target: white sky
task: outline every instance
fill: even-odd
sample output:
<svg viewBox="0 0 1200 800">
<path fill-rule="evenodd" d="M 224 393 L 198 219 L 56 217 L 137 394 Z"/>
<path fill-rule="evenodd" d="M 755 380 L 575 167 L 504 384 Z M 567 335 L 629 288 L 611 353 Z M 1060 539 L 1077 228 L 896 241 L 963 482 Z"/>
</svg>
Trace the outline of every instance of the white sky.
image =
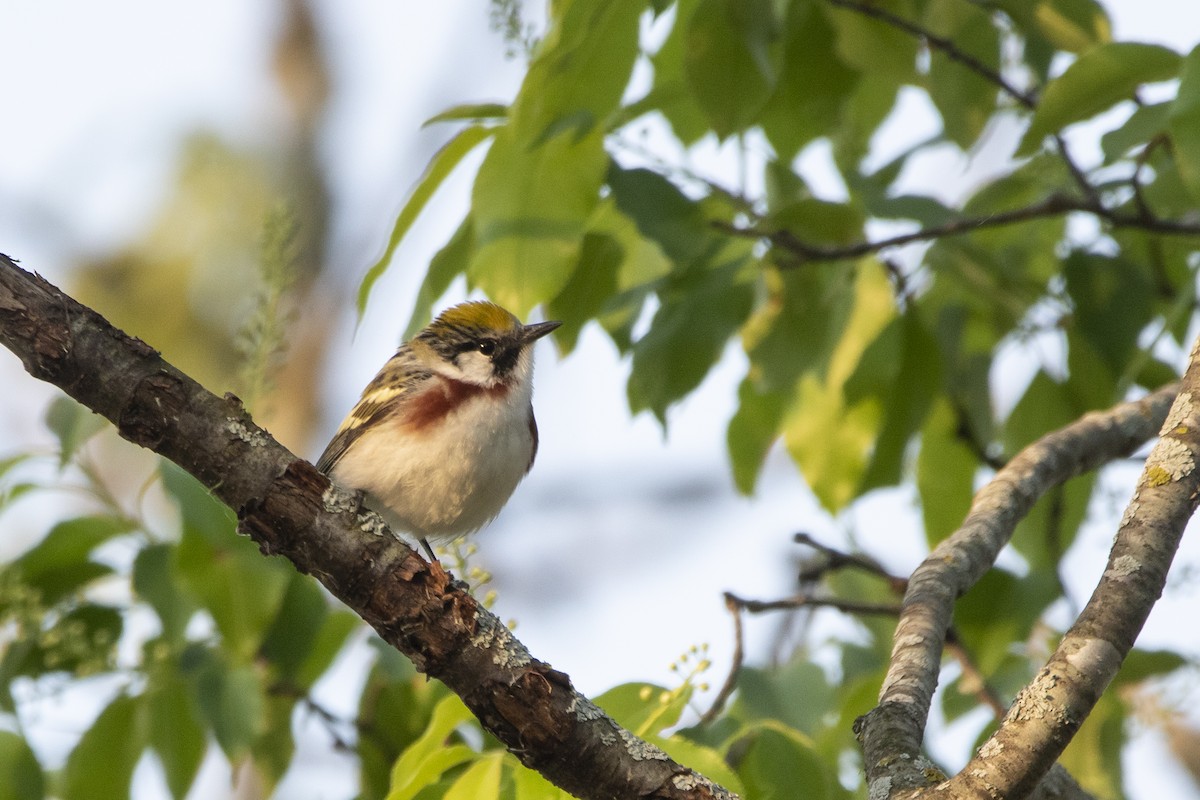
<svg viewBox="0 0 1200 800">
<path fill-rule="evenodd" d="M 755 499 L 739 498 L 731 487 L 724 450 L 724 433 L 744 364 L 734 348 L 697 394 L 672 413 L 669 439 L 647 415 L 630 420 L 623 391 L 627 369 L 604 338 L 591 330 L 571 358 L 558 362 L 549 346 L 539 350 L 536 405 L 543 439 L 538 464 L 501 517 L 479 540 L 485 564 L 495 572 L 499 615 L 519 619 L 518 635 L 536 655 L 569 673 L 582 691 L 596 693 L 626 680 L 676 681 L 667 668 L 689 645 L 711 643 L 714 684 L 722 681 L 730 652 L 730 625 L 720 594 L 726 588 L 751 597 L 774 597 L 789 591 L 793 532 L 802 529 L 837 544 L 853 529 L 865 548 L 898 572 L 910 571 L 922 554 L 910 497 L 894 492 L 857 505 L 853 516 L 833 521 L 819 511 L 785 456 L 774 455 Z M 116 247 L 145 225 L 171 176 L 180 134 L 203 127 L 245 142 L 278 111 L 264 75 L 275 5 L 224 0 L 192 5 L 130 0 L 95 3 L 66 0 L 1 0 L 0 103 L 8 118 L 0 131 L 0 249 L 58 282 L 74 253 Z M 414 229 L 394 268 L 375 290 L 365 322 L 351 341 L 350 293 L 358 277 L 382 248 L 396 210 L 446 131 L 419 128 L 420 122 L 454 103 L 511 98 L 521 77 L 520 64 L 504 61 L 502 44 L 488 31 L 484 0 L 445 0 L 439 3 L 319 0 L 319 17 L 333 68 L 334 100 L 322 141 L 336 202 L 331 252 L 344 279 L 348 317 L 330 351 L 346 355 L 330 372 L 328 433 L 398 341 L 424 265 L 457 224 L 469 186 L 469 169 L 442 191 Z M 1177 0 L 1117 0 L 1111 3 L 1117 38 L 1161 42 L 1185 52 L 1200 38 L 1198 6 Z M 15 359 L 1 358 L 0 388 L 0 456 L 22 446 L 52 391 L 27 377 Z M 1112 526 L 1096 525 L 1072 562 L 1077 599 L 1084 599 L 1102 565 Z M 1142 642 L 1179 642 L 1181 610 L 1195 604 L 1195 592 L 1178 586 L 1152 618 Z M 1140 738 L 1129 784 L 1133 798 L 1148 798 L 1136 776 L 1177 772 L 1153 734 Z M 281 797 L 336 797 L 346 795 L 300 774 L 287 783 Z M 776 629 L 771 619 L 749 621 L 750 652 L 762 652 Z M 970 164 L 940 162 L 928 168 L 970 182 L 986 158 Z M 323 737 L 307 740 L 303 757 L 319 764 L 329 761 Z M 910 138 L 923 123 L 917 108 L 895 128 Z M 944 742 L 938 753 L 951 761 L 965 754 L 968 743 Z M 219 766 L 208 765 L 205 785 L 216 793 L 223 784 Z M 347 693 L 327 684 L 322 694 L 332 705 L 344 704 Z M 733 170 L 718 154 L 708 167 L 717 173 Z M 1195 655 L 1200 644 L 1191 624 L 1185 646 Z M 1200 553 L 1194 545 L 1180 558 L 1195 566 Z M 349 663 L 339 679 L 352 681 L 356 665 Z M 10 532 L 0 516 L 0 547 Z M 1176 781 L 1174 797 L 1193 791 Z"/>
</svg>

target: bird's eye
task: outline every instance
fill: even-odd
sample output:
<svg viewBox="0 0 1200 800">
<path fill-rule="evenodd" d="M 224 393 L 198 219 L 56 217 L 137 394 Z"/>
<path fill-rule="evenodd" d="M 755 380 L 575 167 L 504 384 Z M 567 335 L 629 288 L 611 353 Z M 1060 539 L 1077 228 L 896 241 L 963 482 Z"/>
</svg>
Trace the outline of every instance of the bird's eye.
<svg viewBox="0 0 1200 800">
<path fill-rule="evenodd" d="M 485 339 L 477 342 L 477 348 L 479 352 L 485 356 L 490 357 L 495 353 L 496 347 L 496 342 L 489 339 Z"/>
</svg>

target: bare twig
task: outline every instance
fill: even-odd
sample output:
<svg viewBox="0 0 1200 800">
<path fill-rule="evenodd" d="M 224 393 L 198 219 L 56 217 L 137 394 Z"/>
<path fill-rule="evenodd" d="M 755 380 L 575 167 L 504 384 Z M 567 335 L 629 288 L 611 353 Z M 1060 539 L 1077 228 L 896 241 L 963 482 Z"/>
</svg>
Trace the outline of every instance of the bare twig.
<svg viewBox="0 0 1200 800">
<path fill-rule="evenodd" d="M 812 608 L 824 607 L 836 609 L 851 614 L 897 616 L 900 612 L 900 606 L 896 604 L 878 603 L 868 603 L 837 598 L 819 597 L 806 594 L 798 594 L 790 597 L 773 600 L 755 600 L 742 598 L 727 592 L 725 597 L 749 613 L 760 613 L 777 610 L 792 610 L 805 607 Z"/>
<path fill-rule="evenodd" d="M 700 717 L 699 724 L 703 725 L 713 722 L 721 713 L 736 687 L 738 678 L 744 662 L 744 632 L 741 608 L 734 597 L 729 593 L 725 593 L 725 603 L 733 619 L 734 629 L 734 650 L 732 655 L 730 669 L 710 708 Z"/>
<path fill-rule="evenodd" d="M 959 663 L 962 673 L 960 684 L 965 691 L 970 691 L 980 703 L 990 708 L 996 720 L 1001 719 L 1007 710 L 1007 706 L 979 669 L 973 657 L 953 627 L 947 630 L 945 650 Z"/>
<path fill-rule="evenodd" d="M 1027 109 L 1036 107 L 1036 95 L 1022 91 L 1006 79 L 999 72 L 972 55 L 960 49 L 953 40 L 939 36 L 919 25 L 895 14 L 879 6 L 847 0 L 827 0 L 831 5 L 852 10 L 863 15 L 874 18 L 926 42 L 928 46 L 940 52 L 998 87 Z"/>
<path fill-rule="evenodd" d="M 813 548 L 825 557 L 825 563 L 816 568 L 809 570 L 802 569 L 798 579 L 800 583 L 807 583 L 818 579 L 826 572 L 847 568 L 857 569 L 884 579 L 895 592 L 902 594 L 907 584 L 907 579 L 890 573 L 876 560 L 864 554 L 856 553 L 848 553 L 820 542 L 807 533 L 800 532 L 793 535 L 793 542 Z"/>
</svg>

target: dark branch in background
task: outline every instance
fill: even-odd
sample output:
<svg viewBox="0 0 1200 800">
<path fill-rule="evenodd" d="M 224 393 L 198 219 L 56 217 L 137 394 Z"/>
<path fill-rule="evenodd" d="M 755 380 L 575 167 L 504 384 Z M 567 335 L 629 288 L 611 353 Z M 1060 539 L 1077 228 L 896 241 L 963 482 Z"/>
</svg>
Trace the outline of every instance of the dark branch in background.
<svg viewBox="0 0 1200 800">
<path fill-rule="evenodd" d="M 960 529 L 939 545 L 912 574 L 895 634 L 891 663 L 876 708 L 860 720 L 857 729 L 863 746 L 869 785 L 884 781 L 895 790 L 927 787 L 926 775 L 911 766 L 920 755 L 925 725 L 938 678 L 940 660 L 955 601 L 990 569 L 1018 523 L 1042 494 L 1071 478 L 1133 451 L 1157 431 L 1179 386 L 1171 384 L 1136 402 L 1123 404 L 1104 412 L 1092 412 L 1067 427 L 1041 438 L 1013 458 L 976 496 L 969 514 Z M 1027 775 L 1036 784 L 1054 759 L 1049 759 Z M 1072 720 L 1076 727 L 1083 719 L 1064 712 L 1063 720 Z M 1013 744 L 1009 753 L 1028 752 L 1028 748 Z M 1094 687 L 1097 698 L 1104 687 Z M 999 796 L 1024 796 L 1002 792 Z M 960 796 L 977 796 L 970 791 Z"/>
<path fill-rule="evenodd" d="M 731 798 L 731 794 L 620 727 L 572 686 L 568 676 L 533 658 L 502 622 L 457 587 L 440 565 L 427 563 L 389 531 L 376 514 L 359 510 L 357 501 L 257 427 L 235 397 L 218 398 L 164 361 L 154 349 L 112 327 L 106 320 L 0 254 L 0 342 L 17 354 L 30 374 L 58 386 L 80 402 L 113 422 L 124 438 L 167 457 L 197 478 L 220 500 L 238 512 L 242 528 L 266 554 L 285 555 L 301 573 L 311 574 L 373 627 L 385 641 L 409 657 L 418 669 L 446 684 L 520 761 L 579 798 Z"/>
<path fill-rule="evenodd" d="M 795 260 L 783 266 L 799 266 L 807 263 L 854 259 L 904 245 L 975 232 L 1073 212 L 1091 213 L 1118 228 L 1136 228 L 1163 234 L 1200 237 L 1200 224 L 1116 212 L 1095 201 L 1056 193 L 1030 205 L 981 217 L 966 217 L 927 227 L 908 233 L 873 241 L 864 241 L 848 245 L 828 246 L 807 243 L 785 228 L 773 230 L 755 226 L 741 226 L 714 220 L 713 226 L 728 234 L 764 240 L 788 253 Z"/>
<path fill-rule="evenodd" d="M 948 58 L 960 64 L 999 88 L 1026 108 L 1032 110 L 1036 105 L 1037 99 L 1035 94 L 1020 90 L 1003 77 L 999 72 L 958 47 L 953 40 L 939 36 L 919 25 L 895 14 L 879 6 L 856 2 L 852 0 L 827 0 L 831 5 L 851 10 L 866 16 L 871 17 L 922 40 L 932 49 L 936 49 Z"/>
<path fill-rule="evenodd" d="M 725 603 L 733 619 L 734 625 L 734 648 L 731 660 L 731 666 L 726 678 L 714 699 L 710 707 L 700 718 L 699 724 L 704 725 L 713 722 L 721 713 L 736 688 L 737 680 L 744 662 L 744 634 L 741 608 L 732 596 L 726 592 Z"/>
<path fill-rule="evenodd" d="M 716 220 L 713 227 L 732 235 L 764 240 L 792 258 L 779 266 L 794 267 L 810 263 L 854 259 L 906 245 L 1077 212 L 1091 214 L 1114 228 L 1133 228 L 1166 235 L 1200 237 L 1200 222 L 1159 218 L 1145 204 L 1138 181 L 1140 166 L 1130 181 L 1137 206 L 1137 213 L 1123 213 L 1106 206 L 1097 189 L 1072 157 L 1063 137 L 1056 133 L 1053 137 L 1058 154 L 1082 196 L 1056 193 L 1030 205 L 978 217 L 965 217 L 892 237 L 843 245 L 823 245 L 806 242 L 787 229 L 770 229 L 755 225 L 738 225 Z M 852 0 L 827 0 L 828 4 L 870 17 L 921 40 L 930 48 L 939 52 L 988 81 L 1030 111 L 1037 106 L 1037 94 L 1020 90 L 999 72 L 960 48 L 951 40 L 937 35 L 920 25 L 879 6 Z"/>
</svg>

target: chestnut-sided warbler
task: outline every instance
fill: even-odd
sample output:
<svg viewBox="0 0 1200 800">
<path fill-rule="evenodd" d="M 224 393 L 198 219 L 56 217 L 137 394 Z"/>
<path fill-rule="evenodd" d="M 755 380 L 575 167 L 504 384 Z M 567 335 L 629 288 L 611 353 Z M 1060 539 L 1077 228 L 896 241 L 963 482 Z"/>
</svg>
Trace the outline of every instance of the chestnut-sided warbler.
<svg viewBox="0 0 1200 800">
<path fill-rule="evenodd" d="M 317 467 L 345 489 L 353 490 L 395 530 L 408 533 L 420 541 L 432 560 L 437 560 L 428 541 L 447 542 L 482 527 L 497 515 L 525 474 L 531 469 L 538 447 L 538 433 L 532 407 L 532 344 L 562 324 L 554 321 L 523 325 L 513 314 L 493 303 L 476 301 L 450 307 L 400 348 L 368 385 L 317 462 Z"/>
</svg>

